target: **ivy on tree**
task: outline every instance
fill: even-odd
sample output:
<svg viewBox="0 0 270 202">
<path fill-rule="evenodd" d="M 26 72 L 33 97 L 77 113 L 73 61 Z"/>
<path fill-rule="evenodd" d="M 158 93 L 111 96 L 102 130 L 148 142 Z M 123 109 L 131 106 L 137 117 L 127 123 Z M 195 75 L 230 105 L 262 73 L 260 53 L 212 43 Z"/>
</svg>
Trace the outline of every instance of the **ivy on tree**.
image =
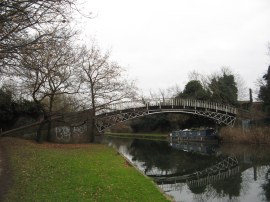
<svg viewBox="0 0 270 202">
<path fill-rule="evenodd" d="M 263 79 L 263 81 L 261 85 L 260 84 L 260 88 L 258 98 L 262 100 L 264 103 L 263 105 L 266 112 L 269 113 L 270 113 L 270 67 L 269 65 L 267 73 L 262 77 Z"/>
</svg>

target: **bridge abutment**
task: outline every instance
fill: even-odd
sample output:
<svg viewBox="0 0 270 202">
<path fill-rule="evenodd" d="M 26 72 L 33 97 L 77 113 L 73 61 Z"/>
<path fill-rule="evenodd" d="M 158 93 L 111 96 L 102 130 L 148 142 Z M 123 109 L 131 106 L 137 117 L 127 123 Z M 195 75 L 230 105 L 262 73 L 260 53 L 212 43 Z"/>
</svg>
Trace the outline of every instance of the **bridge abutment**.
<svg viewBox="0 0 270 202">
<path fill-rule="evenodd" d="M 51 122 L 51 136 L 49 141 L 56 143 L 76 143 L 86 143 L 93 142 L 95 137 L 97 133 L 94 128 L 95 128 L 93 120 L 93 118 L 91 110 L 80 112 L 67 114 Z"/>
</svg>

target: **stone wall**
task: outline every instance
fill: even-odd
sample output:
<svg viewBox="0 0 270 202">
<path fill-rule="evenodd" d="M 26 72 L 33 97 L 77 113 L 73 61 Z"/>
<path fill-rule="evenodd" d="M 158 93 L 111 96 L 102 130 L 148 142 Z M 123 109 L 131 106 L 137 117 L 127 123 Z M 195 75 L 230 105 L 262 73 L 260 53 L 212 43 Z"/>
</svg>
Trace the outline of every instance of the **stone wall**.
<svg viewBox="0 0 270 202">
<path fill-rule="evenodd" d="M 53 121 L 52 120 L 51 129 L 51 136 L 50 140 L 51 142 L 60 143 L 86 143 L 90 142 L 90 134 L 92 133 L 91 128 L 91 119 L 92 119 L 90 110 L 79 112 L 74 113 L 70 113 L 62 115 L 62 117 Z"/>
<path fill-rule="evenodd" d="M 92 110 L 86 110 L 84 111 L 53 115 L 50 126 L 50 136 L 49 141 L 56 143 L 89 143 L 92 134 L 99 135 L 95 126 L 92 130 Z M 10 136 L 19 137 L 36 140 L 37 138 L 37 131 L 39 127 L 41 122 L 34 123 L 11 130 L 4 133 L 0 133 L 0 136 Z M 41 141 L 48 140 L 48 133 L 49 123 L 47 122 L 42 126 L 41 133 Z M 98 139 L 97 137 L 94 139 Z"/>
</svg>

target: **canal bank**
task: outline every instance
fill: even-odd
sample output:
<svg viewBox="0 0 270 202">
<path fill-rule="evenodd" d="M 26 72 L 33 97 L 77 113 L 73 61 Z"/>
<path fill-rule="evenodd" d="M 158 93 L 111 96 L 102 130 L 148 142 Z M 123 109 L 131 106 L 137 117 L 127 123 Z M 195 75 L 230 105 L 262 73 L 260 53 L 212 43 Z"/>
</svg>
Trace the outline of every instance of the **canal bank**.
<svg viewBox="0 0 270 202">
<path fill-rule="evenodd" d="M 0 138 L 1 144 L 6 151 L 7 155 L 10 160 L 10 167 L 13 172 L 12 178 L 14 182 L 7 194 L 5 200 L 8 201 L 98 201 L 168 201 L 153 184 L 153 182 L 140 174 L 132 167 L 126 165 L 126 161 L 111 148 L 105 145 L 97 144 L 50 144 L 52 143 L 37 144 L 33 141 L 17 139 L 18 138 Z"/>
<path fill-rule="evenodd" d="M 125 159 L 128 166 L 131 166 L 144 176 L 145 178 L 151 181 L 152 181 L 154 187 L 155 186 L 160 192 L 161 193 L 162 193 L 164 197 L 170 201 L 173 201 L 173 198 L 165 193 L 165 191 L 158 186 L 157 185 L 153 180 L 153 179 L 148 176 L 137 167 L 135 166 L 134 165 L 125 155 L 122 154 L 124 153 L 121 153 L 117 152 L 123 157 L 121 158 Z"/>
<path fill-rule="evenodd" d="M 0 201 L 4 201 L 4 199 L 5 197 L 12 185 L 12 171 L 10 167 L 9 160 L 6 151 L 3 146 L 0 140 Z"/>
</svg>

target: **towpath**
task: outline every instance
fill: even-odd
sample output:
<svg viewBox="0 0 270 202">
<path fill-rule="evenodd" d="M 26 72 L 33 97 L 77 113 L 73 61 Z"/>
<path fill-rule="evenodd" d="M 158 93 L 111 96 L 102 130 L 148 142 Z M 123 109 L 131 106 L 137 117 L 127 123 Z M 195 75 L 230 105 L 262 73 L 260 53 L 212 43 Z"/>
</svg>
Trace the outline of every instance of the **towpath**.
<svg viewBox="0 0 270 202">
<path fill-rule="evenodd" d="M 10 169 L 10 166 L 8 161 L 9 159 L 1 138 L 0 139 L 0 201 L 4 201 L 4 198 L 12 184 L 12 173 Z"/>
</svg>

